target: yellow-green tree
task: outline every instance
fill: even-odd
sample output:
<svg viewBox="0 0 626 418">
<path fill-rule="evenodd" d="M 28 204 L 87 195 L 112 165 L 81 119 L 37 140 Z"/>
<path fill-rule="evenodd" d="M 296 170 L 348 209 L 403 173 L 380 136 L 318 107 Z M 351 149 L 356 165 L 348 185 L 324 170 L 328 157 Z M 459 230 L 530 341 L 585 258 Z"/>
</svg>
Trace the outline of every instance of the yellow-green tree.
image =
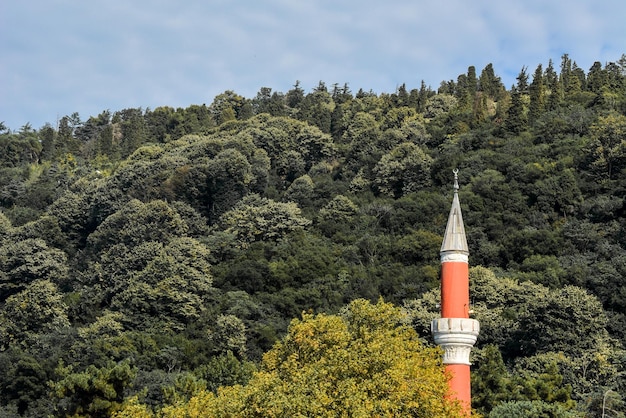
<svg viewBox="0 0 626 418">
<path fill-rule="evenodd" d="M 460 417 L 459 405 L 446 399 L 447 383 L 439 349 L 422 346 L 414 330 L 405 324 L 405 318 L 399 309 L 383 301 L 373 304 L 364 300 L 355 300 L 340 315 L 314 314 L 304 313 L 301 320 L 293 320 L 286 336 L 265 354 L 261 367 L 246 386 L 239 385 L 220 388 L 217 394 L 201 391 L 187 402 L 163 408 L 159 416 L 166 417 L 369 417 Z M 118 417 L 131 417 L 133 411 L 145 414 L 146 410 L 131 403 Z"/>
</svg>

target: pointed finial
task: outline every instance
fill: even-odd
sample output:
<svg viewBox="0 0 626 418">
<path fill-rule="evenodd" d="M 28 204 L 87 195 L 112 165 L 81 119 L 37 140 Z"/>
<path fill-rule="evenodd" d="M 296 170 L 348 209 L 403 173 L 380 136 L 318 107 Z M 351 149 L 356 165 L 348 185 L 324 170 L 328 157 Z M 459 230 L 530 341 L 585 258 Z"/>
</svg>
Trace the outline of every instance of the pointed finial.
<svg viewBox="0 0 626 418">
<path fill-rule="evenodd" d="M 467 261 L 468 247 L 464 227 L 458 193 L 459 188 L 458 179 L 458 169 L 454 169 L 454 195 L 446 229 L 441 249 L 442 257 L 442 262 L 446 256 L 447 253 L 462 254 L 464 261 Z"/>
</svg>

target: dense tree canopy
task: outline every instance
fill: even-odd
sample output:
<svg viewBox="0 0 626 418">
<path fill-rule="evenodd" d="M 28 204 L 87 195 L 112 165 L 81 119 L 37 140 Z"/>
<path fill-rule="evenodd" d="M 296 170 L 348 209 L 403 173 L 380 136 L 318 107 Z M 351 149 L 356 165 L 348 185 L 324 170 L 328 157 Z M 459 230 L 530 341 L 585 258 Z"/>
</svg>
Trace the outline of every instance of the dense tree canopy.
<svg viewBox="0 0 626 418">
<path fill-rule="evenodd" d="M 460 196 L 470 249 L 473 312 L 482 329 L 474 354 L 474 408 L 485 416 L 600 416 L 604 397 L 614 416 L 624 413 L 626 321 L 626 55 L 616 62 L 594 63 L 586 73 L 567 53 L 560 61 L 522 68 L 513 87 L 506 89 L 491 63 L 481 69 L 473 67 L 434 90 L 422 82 L 416 89 L 402 83 L 395 92 L 351 91 L 350 85 L 320 83 L 309 92 L 298 82 L 285 93 L 262 87 L 253 99 L 230 90 L 190 107 L 110 110 L 82 118 L 76 111 L 38 129 L 27 124 L 14 131 L 0 123 L 0 371 L 0 416 L 108 416 L 124 407 L 124 414 L 158 415 L 203 402 L 222 409 L 224 396 L 265 408 L 263 398 L 287 409 L 286 399 L 297 399 L 297 408 L 387 408 L 391 398 L 380 395 L 358 405 L 357 359 L 346 355 L 347 346 L 387 373 L 376 388 L 366 378 L 360 381 L 374 393 L 393 393 L 404 407 L 420 396 L 405 384 L 408 370 L 381 354 L 381 347 L 357 332 L 353 322 L 361 314 L 363 330 L 388 342 L 389 353 L 414 366 L 407 352 L 432 355 L 429 323 L 437 315 L 439 251 L 452 195 L 452 169 L 459 168 Z M 386 304 L 370 305 L 355 301 L 380 299 L 404 308 L 421 342 L 406 327 L 376 323 L 371 313 L 397 312 Z M 331 393 L 316 370 L 328 370 L 344 397 Z M 307 362 L 296 362 L 294 349 L 312 349 Z M 266 387 L 284 399 L 257 397 Z"/>
</svg>

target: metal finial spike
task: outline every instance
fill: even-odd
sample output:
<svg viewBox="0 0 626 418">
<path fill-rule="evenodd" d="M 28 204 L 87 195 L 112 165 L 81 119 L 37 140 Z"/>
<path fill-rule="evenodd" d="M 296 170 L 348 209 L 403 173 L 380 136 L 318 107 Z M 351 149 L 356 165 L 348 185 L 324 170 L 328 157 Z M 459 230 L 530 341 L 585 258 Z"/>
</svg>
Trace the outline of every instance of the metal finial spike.
<svg viewBox="0 0 626 418">
<path fill-rule="evenodd" d="M 459 169 L 457 168 L 453 170 L 454 176 L 454 190 L 456 193 L 459 189 L 458 179 L 458 175 Z"/>
</svg>

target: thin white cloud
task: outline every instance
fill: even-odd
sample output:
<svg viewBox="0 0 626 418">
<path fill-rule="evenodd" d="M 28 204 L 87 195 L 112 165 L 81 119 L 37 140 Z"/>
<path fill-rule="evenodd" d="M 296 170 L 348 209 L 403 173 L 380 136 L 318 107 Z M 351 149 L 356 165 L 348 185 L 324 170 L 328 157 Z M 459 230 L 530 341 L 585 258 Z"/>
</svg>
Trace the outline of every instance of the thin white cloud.
<svg viewBox="0 0 626 418">
<path fill-rule="evenodd" d="M 490 62 L 509 88 L 523 65 L 531 69 L 552 59 L 557 67 L 564 52 L 586 70 L 597 60 L 603 63 L 619 59 L 626 44 L 626 33 L 623 29 L 626 7 L 624 0 L 572 0 L 566 3 L 541 0 L 520 2 L 447 0 L 443 1 L 389 0 L 385 2 L 366 0 L 315 0 L 299 2 L 291 0 L 225 0 L 174 2 L 170 0 L 93 0 L 87 3 L 68 0 L 26 0 L 0 5 L 0 120 L 15 129 L 29 121 L 36 127 L 77 110 L 85 118 L 106 109 L 114 111 L 127 107 L 186 106 L 195 103 L 210 103 L 215 95 L 229 89 L 252 98 L 261 87 L 270 87 L 275 91 L 287 91 L 298 79 L 306 90 L 315 87 L 318 82 L 349 84 L 352 88 L 391 93 L 401 82 L 416 88 L 422 79 L 436 89 L 440 81 L 454 79 L 472 64 L 479 71 Z"/>
</svg>

